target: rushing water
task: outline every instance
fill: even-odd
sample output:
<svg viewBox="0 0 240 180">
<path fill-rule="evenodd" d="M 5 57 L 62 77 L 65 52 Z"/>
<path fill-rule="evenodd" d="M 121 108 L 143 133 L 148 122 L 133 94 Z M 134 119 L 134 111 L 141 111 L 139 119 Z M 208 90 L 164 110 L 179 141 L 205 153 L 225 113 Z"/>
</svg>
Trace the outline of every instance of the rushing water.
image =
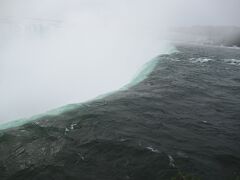
<svg viewBox="0 0 240 180">
<path fill-rule="evenodd" d="M 72 105 L 60 113 L 43 115 L 31 122 L 19 127 L 1 131 L 0 142 L 0 176 L 2 180 L 30 180 L 47 179 L 92 180 L 131 180 L 165 180 L 170 179 L 178 174 L 182 177 L 186 174 L 204 180 L 236 180 L 240 174 L 240 51 L 236 49 L 217 47 L 189 45 L 176 45 L 179 52 L 171 55 L 162 55 L 157 58 L 157 64 L 154 69 L 145 80 L 127 89 L 124 89 L 97 100 L 79 105 Z"/>
</svg>

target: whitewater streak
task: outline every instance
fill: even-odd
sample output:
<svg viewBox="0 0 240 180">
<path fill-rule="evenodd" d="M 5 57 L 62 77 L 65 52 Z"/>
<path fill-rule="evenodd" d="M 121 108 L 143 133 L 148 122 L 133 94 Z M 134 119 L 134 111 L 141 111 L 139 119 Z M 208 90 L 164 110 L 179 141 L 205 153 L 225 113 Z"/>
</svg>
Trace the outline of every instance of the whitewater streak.
<svg viewBox="0 0 240 180">
<path fill-rule="evenodd" d="M 29 117 L 66 104 L 72 104 L 91 100 L 99 96 L 119 89 L 129 83 L 139 69 L 151 59 L 161 54 L 165 54 L 173 52 L 174 48 L 166 42 L 162 41 L 159 34 L 164 34 L 160 30 L 149 25 L 147 18 L 138 20 L 135 16 L 127 17 L 122 17 L 112 12 L 110 17 L 108 14 L 90 11 L 67 14 L 61 21 L 54 21 L 60 23 L 56 25 L 47 24 L 45 20 L 37 19 L 15 19 L 6 24 L 1 24 L 6 30 L 11 23 L 11 31 L 7 31 L 1 34 L 4 40 L 0 45 L 1 71 L 0 85 L 1 101 L 0 122 L 5 123 L 20 118 Z M 145 70 L 135 80 L 133 84 L 137 83 L 144 79 L 153 68 L 156 62 L 147 64 Z M 66 107 L 53 112 L 62 112 L 62 109 L 68 109 L 69 106 Z M 19 120 L 20 124 L 25 121 Z"/>
</svg>

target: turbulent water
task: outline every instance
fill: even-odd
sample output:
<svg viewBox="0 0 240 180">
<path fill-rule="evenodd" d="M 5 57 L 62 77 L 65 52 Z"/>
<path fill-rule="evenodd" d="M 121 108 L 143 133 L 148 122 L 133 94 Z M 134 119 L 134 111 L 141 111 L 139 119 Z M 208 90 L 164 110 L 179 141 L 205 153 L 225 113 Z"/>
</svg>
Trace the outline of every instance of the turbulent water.
<svg viewBox="0 0 240 180">
<path fill-rule="evenodd" d="M 162 55 L 157 58 L 157 64 L 151 74 L 143 81 L 127 89 L 121 90 L 101 99 L 79 105 L 72 105 L 62 113 L 44 115 L 31 122 L 19 127 L 1 131 L 0 142 L 0 180 L 66 180 L 116 180 L 166 180 L 177 176 L 182 179 L 187 176 L 204 180 L 236 180 L 240 175 L 240 51 L 236 49 L 217 47 L 190 45 L 176 45 L 179 52 L 169 55 Z"/>
</svg>

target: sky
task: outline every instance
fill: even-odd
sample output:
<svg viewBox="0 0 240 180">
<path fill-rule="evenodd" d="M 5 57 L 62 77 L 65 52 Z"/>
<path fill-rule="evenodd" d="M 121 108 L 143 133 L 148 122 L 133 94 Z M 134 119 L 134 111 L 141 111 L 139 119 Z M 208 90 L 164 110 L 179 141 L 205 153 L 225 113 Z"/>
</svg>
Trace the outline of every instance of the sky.
<svg viewBox="0 0 240 180">
<path fill-rule="evenodd" d="M 174 48 L 161 38 L 166 36 L 167 28 L 171 26 L 216 25 L 229 25 L 240 26 L 240 0 L 128 0 L 115 1 L 111 0 L 0 0 L 0 18 L 8 18 L 12 23 L 0 23 L 0 123 L 27 117 L 44 112 L 51 109 L 71 103 L 79 103 L 118 89 L 128 83 L 136 74 L 142 66 L 156 56 L 173 52 Z M 57 20 L 62 23 L 55 27 L 46 20 Z M 44 36 L 37 28 L 40 24 L 46 32 Z M 29 21 L 29 19 L 43 19 L 41 20 Z"/>
<path fill-rule="evenodd" d="M 240 26 L 240 22 L 238 18 L 240 15 L 240 0 L 147 0 L 123 0 L 119 1 L 113 0 L 20 0 L 0 0 L 0 16 L 29 17 L 48 18 L 61 19 L 68 13 L 92 10 L 102 12 L 100 11 L 108 12 L 110 16 L 111 10 L 118 11 L 123 15 L 126 13 L 126 9 L 137 9 L 141 10 L 143 14 L 152 14 L 155 21 L 163 15 L 166 24 L 183 26 L 194 25 L 236 25 Z"/>
</svg>

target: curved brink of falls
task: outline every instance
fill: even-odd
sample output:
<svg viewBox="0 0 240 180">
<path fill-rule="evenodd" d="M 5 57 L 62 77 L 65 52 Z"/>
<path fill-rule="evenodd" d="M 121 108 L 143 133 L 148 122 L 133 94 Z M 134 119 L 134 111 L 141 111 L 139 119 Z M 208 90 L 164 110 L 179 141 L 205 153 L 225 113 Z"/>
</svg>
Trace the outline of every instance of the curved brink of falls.
<svg viewBox="0 0 240 180">
<path fill-rule="evenodd" d="M 117 91 L 113 91 L 99 96 L 95 98 L 90 100 L 83 103 L 70 104 L 51 110 L 50 110 L 45 113 L 35 115 L 29 118 L 17 119 L 19 120 L 11 121 L 6 123 L 0 124 L 0 130 L 17 127 L 36 120 L 40 118 L 48 115 L 55 116 L 78 108 L 82 106 L 84 106 L 84 104 L 89 103 L 95 100 L 101 99 Z M 158 57 L 156 57 L 142 66 L 142 68 L 136 74 L 134 78 L 127 84 L 118 90 L 122 91 L 126 90 L 136 85 L 148 77 L 149 74 L 153 71 L 157 64 L 159 60 Z M 173 53 L 178 51 L 173 47 L 169 47 L 169 49 L 165 52 L 168 54 Z"/>
</svg>

